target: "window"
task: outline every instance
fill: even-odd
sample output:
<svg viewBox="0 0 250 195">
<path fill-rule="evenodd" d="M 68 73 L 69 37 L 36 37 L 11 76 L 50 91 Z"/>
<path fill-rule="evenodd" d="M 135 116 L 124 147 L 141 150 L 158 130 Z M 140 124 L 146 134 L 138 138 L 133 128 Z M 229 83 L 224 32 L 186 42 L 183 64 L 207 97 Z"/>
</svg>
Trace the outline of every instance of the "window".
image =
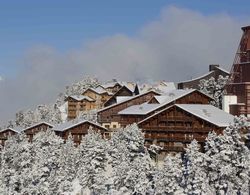
<svg viewBox="0 0 250 195">
<path fill-rule="evenodd" d="M 117 125 L 113 125 L 113 128 L 117 128 Z"/>
</svg>

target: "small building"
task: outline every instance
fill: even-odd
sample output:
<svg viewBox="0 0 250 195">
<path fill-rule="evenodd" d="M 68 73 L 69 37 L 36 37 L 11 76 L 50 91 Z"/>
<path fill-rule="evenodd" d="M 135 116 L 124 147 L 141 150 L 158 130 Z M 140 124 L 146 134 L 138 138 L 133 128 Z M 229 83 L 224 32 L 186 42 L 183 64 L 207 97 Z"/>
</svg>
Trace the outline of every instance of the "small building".
<svg viewBox="0 0 250 195">
<path fill-rule="evenodd" d="M 82 121 L 76 122 L 72 121 L 66 122 L 55 126 L 52 130 L 55 131 L 56 135 L 60 136 L 61 137 L 65 140 L 67 140 L 69 135 L 71 134 L 73 138 L 74 144 L 75 142 L 78 146 L 80 144 L 83 137 L 87 134 L 89 129 L 92 127 L 93 130 L 98 131 L 102 134 L 103 137 L 108 138 L 109 138 L 109 134 L 106 128 L 103 127 L 98 124 L 92 122 L 90 121 L 84 120 Z"/>
<path fill-rule="evenodd" d="M 113 93 L 109 92 L 105 90 L 101 87 L 96 87 L 98 88 L 89 88 L 82 93 L 83 96 L 86 96 L 90 98 L 95 101 L 95 105 L 96 109 L 99 109 L 103 107 L 105 102 L 111 97 L 112 97 Z"/>
<path fill-rule="evenodd" d="M 217 80 L 221 74 L 224 78 L 225 77 L 230 75 L 230 73 L 222 68 L 218 65 L 209 65 L 209 72 L 201 76 L 190 80 L 184 81 L 177 83 L 178 89 L 200 89 L 199 87 L 200 81 L 204 79 L 207 80 L 213 77 Z"/>
<path fill-rule="evenodd" d="M 113 94 L 117 92 L 122 86 L 120 83 L 115 80 L 115 81 L 105 83 L 105 84 L 100 85 L 100 87 L 101 87 L 107 91 L 113 93 Z"/>
<path fill-rule="evenodd" d="M 104 107 L 105 107 L 118 103 L 118 99 L 119 97 L 123 97 L 134 96 L 139 94 L 139 90 L 137 84 L 135 86 L 131 85 L 132 86 L 127 85 L 123 85 L 115 94 L 104 103 Z"/>
<path fill-rule="evenodd" d="M 0 131 L 0 145 L 4 146 L 5 141 L 11 136 L 15 135 L 19 133 L 20 133 L 21 129 L 19 128 L 7 128 Z"/>
<path fill-rule="evenodd" d="M 68 118 L 69 120 L 77 118 L 77 117 L 80 113 L 81 112 L 88 111 L 96 108 L 95 100 L 87 96 L 78 95 L 80 96 L 73 95 L 75 96 L 68 96 L 66 99 L 66 100 L 68 103 Z"/>
<path fill-rule="evenodd" d="M 124 109 L 117 113 L 120 115 L 120 120 L 119 122 L 121 127 L 124 127 L 128 125 L 133 123 L 137 123 L 146 118 L 161 110 L 174 104 L 208 104 L 214 99 L 209 96 L 199 91 L 194 89 L 182 90 L 178 89 L 180 90 L 173 90 L 168 92 L 161 96 L 153 96 L 149 101 L 149 102 L 138 105 L 134 105 Z"/>
<path fill-rule="evenodd" d="M 162 147 L 162 153 L 171 152 L 182 152 L 188 143 L 189 144 L 192 140 L 196 139 L 201 146 L 203 146 L 205 142 L 207 136 L 209 132 L 213 131 L 219 134 L 228 126 L 234 121 L 234 116 L 227 113 L 211 105 L 199 104 L 176 104 L 168 107 L 154 114 L 139 122 L 138 125 L 142 130 L 145 134 L 145 145 L 148 146 L 152 144 L 155 144 Z"/>
<path fill-rule="evenodd" d="M 159 93 L 152 91 L 150 91 L 143 94 L 137 95 L 113 105 L 106 107 L 102 109 L 97 112 L 98 116 L 98 122 L 104 127 L 108 129 L 115 129 L 120 127 L 120 115 L 117 113 L 124 109 L 129 107 L 133 105 L 138 105 L 149 101 L 152 97 L 156 95 L 160 95 Z"/>
<path fill-rule="evenodd" d="M 53 128 L 53 125 L 46 122 L 40 122 L 38 123 L 37 123 L 33 125 L 22 130 L 27 136 L 29 140 L 30 141 L 32 142 L 34 135 L 42 131 L 45 131 L 49 129 Z"/>
</svg>

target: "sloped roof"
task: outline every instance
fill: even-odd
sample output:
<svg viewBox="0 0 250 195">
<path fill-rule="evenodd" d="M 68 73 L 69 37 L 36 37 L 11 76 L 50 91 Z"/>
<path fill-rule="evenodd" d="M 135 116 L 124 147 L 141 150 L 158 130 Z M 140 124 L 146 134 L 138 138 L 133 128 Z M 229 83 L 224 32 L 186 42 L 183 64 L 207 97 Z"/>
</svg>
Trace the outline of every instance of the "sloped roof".
<svg viewBox="0 0 250 195">
<path fill-rule="evenodd" d="M 46 122 L 40 122 L 36 123 L 22 130 L 23 131 L 25 131 L 40 125 L 44 124 L 51 127 L 55 126 L 51 124 Z"/>
<path fill-rule="evenodd" d="M 120 102 L 128 100 L 132 98 L 134 96 L 117 96 L 116 99 L 117 103 L 121 103 Z"/>
<path fill-rule="evenodd" d="M 91 98 L 87 96 L 79 95 L 70 95 L 72 96 L 67 96 L 74 99 L 78 101 L 81 101 L 85 99 L 88 101 L 96 101 Z"/>
<path fill-rule="evenodd" d="M 229 126 L 230 123 L 233 123 L 234 119 L 234 116 L 214 106 L 207 104 L 208 105 L 200 104 L 176 104 L 176 106 L 194 115 L 220 127 L 224 127 Z"/>
<path fill-rule="evenodd" d="M 167 104 L 180 98 L 197 90 L 193 89 L 174 89 L 176 90 L 172 90 L 168 92 L 161 96 L 154 96 L 157 101 L 161 104 Z"/>
<path fill-rule="evenodd" d="M 158 94 L 158 95 L 160 94 L 154 91 L 147 91 L 149 92 L 145 92 L 145 93 L 134 96 L 131 96 L 131 98 L 125 100 L 115 104 L 111 105 L 99 110 L 97 113 L 101 112 L 108 109 L 116 106 L 129 101 L 137 98 L 147 94 L 149 93 L 153 93 L 151 92 Z"/>
<path fill-rule="evenodd" d="M 159 107 L 159 104 L 152 104 L 145 103 L 138 105 L 134 105 L 127 108 L 119 112 L 118 113 L 118 114 L 123 115 L 145 115 L 153 111 L 158 107 Z"/>
<path fill-rule="evenodd" d="M 114 95 L 112 93 L 107 91 L 101 87 L 100 86 L 96 88 L 90 88 L 86 89 L 83 93 L 84 93 L 89 90 L 91 90 L 98 94 L 102 94 L 107 93 L 109 95 Z"/>
<path fill-rule="evenodd" d="M 96 123 L 91 122 L 91 121 L 86 120 L 82 120 L 77 122 L 73 121 L 70 121 L 59 124 L 55 126 L 54 126 L 52 130 L 54 131 L 58 131 L 62 132 L 74 127 L 80 125 L 80 124 L 89 123 L 96 126 L 100 127 L 102 129 L 107 130 L 107 129 Z"/>
<path fill-rule="evenodd" d="M 172 107 L 176 106 L 197 117 L 202 119 L 219 127 L 226 127 L 230 125 L 231 122 L 232 124 L 234 120 L 234 116 L 223 111 L 211 105 L 207 104 L 175 104 L 164 109 L 159 112 L 154 114 L 139 122 L 138 124 L 142 123 L 159 114 L 167 110 Z"/>
<path fill-rule="evenodd" d="M 10 130 L 14 132 L 19 133 L 22 131 L 22 127 L 12 127 L 14 128 L 9 127 L 11 128 L 6 128 L 1 130 L 0 133 L 6 131 L 6 130 Z"/>
<path fill-rule="evenodd" d="M 118 84 L 119 86 L 120 84 L 120 83 L 116 81 L 114 82 L 109 82 L 101 85 L 102 87 L 106 89 L 107 88 L 111 88 Z"/>
<path fill-rule="evenodd" d="M 151 104 L 145 103 L 138 105 L 134 105 L 127 108 L 119 112 L 118 113 L 118 114 L 125 115 L 144 115 L 149 114 L 149 113 L 175 101 L 178 99 L 191 93 L 199 90 L 193 89 L 188 89 L 182 90 L 184 89 L 180 89 L 176 90 L 173 90 L 166 94 L 162 96 L 154 96 L 154 98 L 160 103 L 158 104 Z M 205 95 L 207 96 L 206 93 Z M 209 95 L 208 97 L 210 97 Z M 151 105 L 153 106 L 150 106 Z"/>
<path fill-rule="evenodd" d="M 203 78 L 213 74 L 214 72 L 215 71 L 211 71 L 209 72 L 208 72 L 204 74 L 193 79 L 191 79 L 183 81 L 177 82 L 180 83 L 186 83 L 194 81 L 199 80 Z"/>
</svg>

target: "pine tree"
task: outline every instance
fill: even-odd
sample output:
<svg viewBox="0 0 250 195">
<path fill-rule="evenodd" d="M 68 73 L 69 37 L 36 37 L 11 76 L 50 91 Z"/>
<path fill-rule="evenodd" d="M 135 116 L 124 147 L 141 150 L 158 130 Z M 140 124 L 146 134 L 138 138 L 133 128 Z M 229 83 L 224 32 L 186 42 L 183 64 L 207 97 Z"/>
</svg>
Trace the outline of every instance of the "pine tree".
<svg viewBox="0 0 250 195">
<path fill-rule="evenodd" d="M 210 134 L 207 140 L 206 147 L 205 145 L 208 162 L 209 183 L 216 189 L 216 194 L 230 194 L 249 193 L 247 188 L 249 184 L 249 151 L 242 139 L 240 132 L 243 122 L 239 119 L 235 117 L 235 122 L 223 131 L 223 135 L 215 136 L 215 134 Z"/>
<path fill-rule="evenodd" d="M 200 152 L 200 147 L 197 141 L 193 140 L 188 146 L 185 150 L 186 150 L 185 157 L 185 162 L 183 167 L 184 171 L 185 193 L 189 195 L 197 195 L 214 194 L 213 190 L 210 188 L 209 183 L 207 176 L 207 171 L 206 167 L 207 167 L 206 155 L 205 154 Z"/>
<path fill-rule="evenodd" d="M 83 189 L 87 188 L 94 194 L 106 194 L 107 190 L 105 184 L 107 178 L 105 176 L 107 160 L 107 144 L 105 140 L 104 140 L 99 132 L 96 132 L 90 128 L 87 135 L 84 137 L 79 147 L 79 152 L 78 157 L 79 161 L 77 163 L 78 170 L 77 173 L 78 178 Z"/>
<path fill-rule="evenodd" d="M 182 165 L 182 161 L 180 155 L 176 154 L 178 155 L 172 156 L 174 155 L 169 155 L 165 157 L 163 168 L 158 168 L 155 175 L 154 176 L 155 194 L 159 194 L 157 195 L 164 194 L 169 195 L 182 194 L 184 193 L 182 185 L 181 185 L 183 177 Z"/>
<path fill-rule="evenodd" d="M 36 134 L 33 140 L 33 146 L 35 162 L 32 171 L 32 179 L 33 177 L 32 186 L 33 184 L 32 191 L 33 194 L 49 194 L 47 195 L 61 194 L 62 192 L 60 188 L 61 184 L 63 181 L 63 177 L 60 173 L 61 169 L 60 168 L 60 159 L 61 149 L 63 141 L 60 137 L 56 136 L 54 132 L 48 129 L 47 131 Z"/>
<path fill-rule="evenodd" d="M 228 76 L 224 77 L 221 75 L 220 74 L 217 80 L 213 77 L 210 77 L 212 78 L 205 80 L 207 79 L 202 79 L 200 82 L 199 87 L 201 91 L 209 95 L 214 98 L 215 101 L 213 103 L 215 106 L 221 108 L 222 106 L 222 96 L 223 96 L 225 91 L 225 87 L 227 83 L 229 78 Z"/>
</svg>

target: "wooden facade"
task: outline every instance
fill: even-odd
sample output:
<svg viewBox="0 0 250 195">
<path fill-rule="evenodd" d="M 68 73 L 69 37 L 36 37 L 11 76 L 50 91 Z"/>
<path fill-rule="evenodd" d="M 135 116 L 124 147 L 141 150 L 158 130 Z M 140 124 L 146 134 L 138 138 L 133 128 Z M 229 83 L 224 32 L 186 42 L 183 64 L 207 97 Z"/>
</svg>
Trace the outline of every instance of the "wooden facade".
<svg viewBox="0 0 250 195">
<path fill-rule="evenodd" d="M 51 130 L 54 130 L 58 136 L 62 137 L 65 140 L 67 140 L 69 135 L 71 134 L 73 138 L 74 144 L 75 142 L 78 146 L 80 144 L 83 137 L 87 134 L 91 126 L 94 131 L 99 131 L 102 135 L 103 137 L 108 138 L 109 138 L 109 134 L 106 129 L 98 125 L 88 121 L 83 121 L 85 122 L 81 122 L 71 125 L 70 125 L 67 127 L 61 128 L 59 124 L 59 127 L 55 127 Z"/>
<path fill-rule="evenodd" d="M 213 99 L 197 90 L 192 90 L 194 91 L 191 91 L 185 95 L 175 99 L 174 97 L 173 100 L 160 105 L 158 107 L 156 106 L 154 110 L 145 114 L 135 115 L 137 114 L 120 114 L 120 120 L 119 122 L 122 128 L 128 125 L 133 123 L 137 123 L 146 118 L 154 114 L 155 113 L 160 111 L 174 104 L 209 104 Z M 159 103 L 156 98 L 157 97 L 152 97 L 150 101 L 149 100 L 149 104 L 159 104 Z"/>
<path fill-rule="evenodd" d="M 101 92 L 100 93 L 94 89 L 92 89 L 90 88 L 85 91 L 84 91 L 82 95 L 85 96 L 89 97 L 94 100 L 95 100 L 95 105 L 96 109 L 99 109 L 103 107 L 105 102 L 113 96 L 108 92 L 107 91 Z"/>
<path fill-rule="evenodd" d="M 24 132 L 27 136 L 30 142 L 31 141 L 32 141 L 35 134 L 36 134 L 42 131 L 45 131 L 52 128 L 54 126 L 45 122 L 41 122 L 41 123 L 36 124 L 23 130 Z"/>
<path fill-rule="evenodd" d="M 117 92 L 118 90 L 119 92 L 119 89 L 123 86 L 117 82 L 116 82 L 112 84 L 102 85 L 99 86 L 101 87 L 109 92 L 113 93 L 113 94 Z"/>
<path fill-rule="evenodd" d="M 4 146 L 5 141 L 11 136 L 15 135 L 19 132 L 11 128 L 6 128 L 8 129 L 1 130 L 0 133 L 0 145 Z"/>
<path fill-rule="evenodd" d="M 145 134 L 145 145 L 148 146 L 152 144 L 155 144 L 162 147 L 162 152 L 180 152 L 184 151 L 184 147 L 188 144 L 195 138 L 201 146 L 203 145 L 207 136 L 209 132 L 214 131 L 218 134 L 222 132 L 225 127 L 218 126 L 191 113 L 175 105 L 173 105 L 160 112 L 138 123 L 139 129 L 140 127 Z"/>
<path fill-rule="evenodd" d="M 66 100 L 68 103 L 68 119 L 71 120 L 77 118 L 80 112 L 89 111 L 97 108 L 95 102 L 95 100 L 89 99 L 91 98 L 85 99 L 87 98 L 79 100 L 72 97 L 68 97 Z"/>
<path fill-rule="evenodd" d="M 110 98 L 104 103 L 104 107 L 106 107 L 117 103 L 117 97 L 122 96 L 132 96 L 137 95 L 139 94 L 139 90 L 137 84 L 134 91 L 132 91 L 125 86 L 123 86 Z"/>
<path fill-rule="evenodd" d="M 119 128 L 120 126 L 119 121 L 120 123 L 120 114 L 119 116 L 118 112 L 133 105 L 138 105 L 144 103 L 148 101 L 154 96 L 159 94 L 153 91 L 150 91 L 136 96 L 126 101 L 113 105 L 110 106 L 103 109 L 98 112 L 98 122 L 103 126 L 107 128 Z M 113 124 L 113 125 L 111 124 L 112 122 Z"/>
</svg>

